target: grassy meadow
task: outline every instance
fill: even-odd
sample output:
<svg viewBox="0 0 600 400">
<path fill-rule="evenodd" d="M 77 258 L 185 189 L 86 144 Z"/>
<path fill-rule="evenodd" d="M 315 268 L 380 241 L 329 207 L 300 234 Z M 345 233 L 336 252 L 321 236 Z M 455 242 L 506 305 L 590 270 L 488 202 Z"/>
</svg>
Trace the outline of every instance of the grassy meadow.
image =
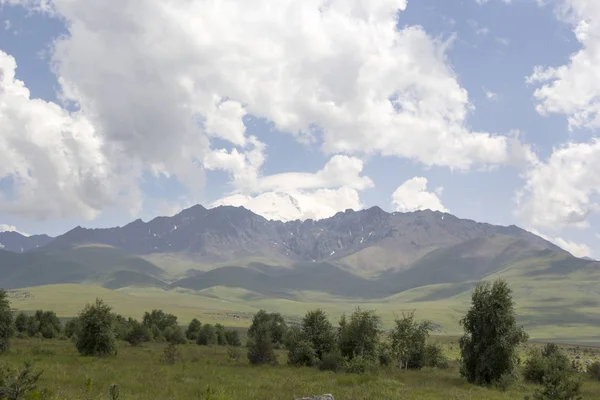
<svg viewBox="0 0 600 400">
<path fill-rule="evenodd" d="M 239 362 L 230 361 L 227 356 L 228 348 L 220 346 L 200 346 L 192 344 L 179 346 L 180 356 L 174 365 L 167 365 L 161 362 L 161 355 L 166 344 L 150 343 L 140 347 L 132 347 L 124 343 L 120 344 L 118 355 L 105 358 L 83 357 L 78 354 L 72 342 L 66 340 L 17 339 L 8 353 L 0 357 L 0 361 L 5 362 L 14 367 L 20 367 L 25 359 L 34 361 L 34 369 L 44 371 L 38 387 L 50 389 L 52 399 L 109 399 L 108 390 L 112 384 L 118 385 L 121 399 L 159 399 L 163 400 L 196 399 L 232 400 L 269 399 L 277 400 L 329 393 L 342 400 L 388 399 L 454 399 L 458 400 L 491 399 L 521 399 L 532 394 L 537 386 L 520 383 L 505 391 L 471 385 L 460 379 L 457 360 L 451 361 L 448 370 L 424 369 L 420 371 L 401 371 L 391 368 L 364 375 L 343 373 L 321 372 L 313 368 L 292 367 L 285 365 L 286 356 L 284 351 L 278 351 L 280 366 L 253 367 L 248 364 L 244 348 L 238 348 L 241 355 Z M 593 382 L 585 378 L 582 394 L 584 399 L 600 399 L 600 382 Z M 439 338 L 449 356 L 456 355 L 457 344 L 453 338 Z"/>
</svg>

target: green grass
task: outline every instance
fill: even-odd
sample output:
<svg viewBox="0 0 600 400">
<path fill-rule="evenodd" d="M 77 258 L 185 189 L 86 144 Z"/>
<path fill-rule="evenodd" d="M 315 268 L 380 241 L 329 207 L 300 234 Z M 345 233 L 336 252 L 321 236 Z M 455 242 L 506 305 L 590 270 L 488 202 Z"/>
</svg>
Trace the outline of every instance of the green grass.
<svg viewBox="0 0 600 400">
<path fill-rule="evenodd" d="M 449 399 L 464 400 L 487 399 L 520 399 L 533 393 L 535 386 L 520 383 L 505 392 L 492 388 L 483 388 L 466 383 L 459 375 L 457 362 L 453 362 L 448 370 L 399 371 L 392 369 L 381 370 L 376 373 L 364 375 L 324 372 L 309 368 L 299 368 L 282 365 L 274 367 L 253 367 L 248 364 L 244 348 L 239 349 L 242 354 L 239 364 L 228 363 L 226 355 L 227 349 L 223 347 L 203 347 L 190 344 L 179 347 L 182 357 L 176 364 L 170 366 L 160 363 L 161 353 L 165 345 L 153 343 L 140 348 L 133 348 L 122 343 L 117 356 L 100 359 L 79 356 L 71 342 L 54 340 L 40 342 L 32 340 L 14 340 L 10 352 L 0 357 L 0 363 L 5 362 L 14 367 L 20 367 L 25 359 L 35 360 L 35 368 L 44 370 L 39 386 L 49 388 L 53 393 L 53 400 L 88 399 L 107 399 L 109 385 L 118 384 L 122 399 L 134 400 L 161 399 L 205 399 L 208 388 L 213 391 L 215 400 L 290 399 L 332 392 L 336 399 L 348 400 L 381 399 Z M 600 399 L 600 383 L 591 381 L 585 378 L 582 395 L 584 399 Z M 91 390 L 89 394 L 83 395 L 87 377 L 91 377 Z M 445 346 L 455 346 L 455 342 L 450 339 L 444 339 Z M 281 365 L 285 363 L 285 352 L 278 353 Z"/>
</svg>

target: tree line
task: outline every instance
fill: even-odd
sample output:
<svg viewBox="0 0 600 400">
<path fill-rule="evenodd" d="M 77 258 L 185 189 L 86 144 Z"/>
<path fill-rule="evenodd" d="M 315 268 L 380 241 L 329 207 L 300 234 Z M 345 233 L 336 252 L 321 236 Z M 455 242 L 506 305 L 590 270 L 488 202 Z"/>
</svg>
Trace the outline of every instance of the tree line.
<svg viewBox="0 0 600 400">
<path fill-rule="evenodd" d="M 334 371 L 344 370 L 351 373 L 362 373 L 382 367 L 403 369 L 448 368 L 448 362 L 441 348 L 429 342 L 432 325 L 430 321 L 417 321 L 413 313 L 405 314 L 395 320 L 391 330 L 383 331 L 381 319 L 375 311 L 357 308 L 352 314 L 342 316 L 337 325 L 333 325 L 324 311 L 319 309 L 308 311 L 299 325 L 288 325 L 282 315 L 261 310 L 254 315 L 247 333 L 247 358 L 252 365 L 277 364 L 277 349 L 286 349 L 288 365 L 312 367 Z M 557 346 L 550 344 L 541 350 L 532 350 L 524 364 L 519 357 L 519 347 L 529 339 L 523 327 L 517 325 L 515 307 L 510 288 L 504 280 L 479 284 L 473 291 L 470 308 L 459 323 L 465 331 L 459 342 L 460 352 L 460 373 L 468 382 L 480 385 L 495 385 L 504 389 L 518 380 L 520 371 L 525 380 L 543 385 L 534 394 L 534 399 L 575 399 L 580 391 L 581 380 L 569 359 Z M 98 298 L 94 304 L 87 304 L 80 313 L 63 327 L 54 312 L 40 310 L 29 316 L 22 313 L 13 316 L 6 292 L 0 290 L 0 354 L 8 349 L 12 335 L 52 338 L 62 335 L 71 338 L 80 354 L 87 356 L 117 355 L 117 340 L 124 340 L 134 347 L 150 341 L 164 341 L 170 343 L 164 354 L 173 364 L 177 345 L 192 342 L 202 345 L 222 345 L 236 347 L 242 344 L 238 331 L 227 329 L 222 325 L 203 324 L 197 319 L 193 319 L 184 331 L 179 325 L 175 315 L 156 310 L 145 313 L 140 321 L 113 313 L 111 307 Z M 600 364 L 594 363 L 589 368 L 589 374 L 600 381 Z"/>
</svg>

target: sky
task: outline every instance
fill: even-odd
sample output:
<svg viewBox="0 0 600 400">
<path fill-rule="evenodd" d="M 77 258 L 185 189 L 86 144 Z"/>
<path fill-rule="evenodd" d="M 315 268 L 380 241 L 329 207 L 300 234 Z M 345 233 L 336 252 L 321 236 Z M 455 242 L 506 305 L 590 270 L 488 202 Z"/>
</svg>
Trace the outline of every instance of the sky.
<svg viewBox="0 0 600 400">
<path fill-rule="evenodd" d="M 123 0 L 115 7 L 102 0 L 0 0 L 0 230 L 59 235 L 78 225 L 95 228 L 123 225 L 137 218 L 148 220 L 159 215 L 171 215 L 194 204 L 244 206 L 268 218 L 285 220 L 329 217 L 340 211 L 378 206 L 388 211 L 440 210 L 460 217 L 502 225 L 516 224 L 548 239 L 578 256 L 600 257 L 600 2 L 596 0 L 343 0 Z"/>
</svg>

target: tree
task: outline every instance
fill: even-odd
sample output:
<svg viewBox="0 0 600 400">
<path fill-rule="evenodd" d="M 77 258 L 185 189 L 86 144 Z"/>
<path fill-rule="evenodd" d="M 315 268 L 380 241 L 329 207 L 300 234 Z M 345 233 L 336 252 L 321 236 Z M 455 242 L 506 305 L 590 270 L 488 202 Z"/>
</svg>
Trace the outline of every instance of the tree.
<svg viewBox="0 0 600 400">
<path fill-rule="evenodd" d="M 38 332 L 40 332 L 44 338 L 48 339 L 53 338 L 58 336 L 61 331 L 62 327 L 60 321 L 54 311 L 49 311 L 37 310 L 33 317 L 37 323 Z"/>
<path fill-rule="evenodd" d="M 161 310 L 153 310 L 150 312 L 145 312 L 142 323 L 151 329 L 154 325 L 163 333 L 167 327 L 177 326 L 177 318 L 174 314 L 166 313 Z"/>
<path fill-rule="evenodd" d="M 183 331 L 180 326 L 176 325 L 165 328 L 164 335 L 167 342 L 173 344 L 184 344 L 188 342 Z"/>
<path fill-rule="evenodd" d="M 15 327 L 18 333 L 27 334 L 28 321 L 28 317 L 25 313 L 21 312 L 16 316 L 15 321 Z"/>
<path fill-rule="evenodd" d="M 546 360 L 546 368 L 543 375 L 542 380 L 543 387 L 535 392 L 533 398 L 537 400 L 573 400 L 580 399 L 581 380 L 568 357 L 560 351 L 556 351 L 543 356 Z"/>
<path fill-rule="evenodd" d="M 279 344 L 283 344 L 285 333 L 287 329 L 287 326 L 283 317 L 278 313 L 268 313 L 264 310 L 260 310 L 254 315 L 252 324 L 248 331 L 248 336 L 250 339 L 254 337 L 259 327 L 262 329 L 268 329 L 269 333 L 269 336 L 274 343 Z"/>
<path fill-rule="evenodd" d="M 12 336 L 13 328 L 13 315 L 11 310 L 10 303 L 7 292 L 3 290 L 0 290 L 0 354 L 8 350 L 10 346 L 10 337 Z"/>
<path fill-rule="evenodd" d="M 223 345 L 227 345 L 226 331 L 223 325 L 221 324 L 216 324 L 215 327 L 215 332 L 217 340 L 217 344 L 223 346 Z"/>
<path fill-rule="evenodd" d="M 518 362 L 517 348 L 520 344 L 526 341 L 528 337 L 523 328 L 517 326 L 513 300 L 512 299 L 511 290 L 506 282 L 502 280 L 497 280 L 492 285 L 488 282 L 478 285 L 473 292 L 471 307 L 460 323 L 466 334 L 460 339 L 461 359 L 461 374 L 467 381 L 481 385 L 500 382 L 502 376 L 512 375 Z"/>
<path fill-rule="evenodd" d="M 271 337 L 272 327 L 267 321 L 262 321 L 264 322 L 254 325 L 253 335 L 248 340 L 248 352 L 247 356 L 251 364 L 255 365 L 272 364 L 278 363 L 274 350 L 274 342 Z"/>
<path fill-rule="evenodd" d="M 111 311 L 111 307 L 104 303 L 102 299 L 97 299 L 94 305 L 87 304 L 78 317 L 81 327 L 77 339 L 76 346 L 80 354 L 88 356 L 104 356 L 117 353 L 116 340 L 114 329 L 114 316 Z"/>
<path fill-rule="evenodd" d="M 225 333 L 226 338 L 228 346 L 232 346 L 236 347 L 241 346 L 241 341 L 240 336 L 238 331 L 234 330 L 227 330 Z"/>
<path fill-rule="evenodd" d="M 199 334 L 202 326 L 200 321 L 198 319 L 194 318 L 190 323 L 185 333 L 188 339 L 193 341 L 197 341 L 198 337 Z"/>
<path fill-rule="evenodd" d="M 81 328 L 81 321 L 76 317 L 67 322 L 65 325 L 64 332 L 67 337 L 70 338 L 74 336 L 78 336 L 80 334 Z"/>
<path fill-rule="evenodd" d="M 307 312 L 302 321 L 302 338 L 311 344 L 316 356 L 318 360 L 321 360 L 324 354 L 330 353 L 334 348 L 336 340 L 332 324 L 328 319 L 326 313 L 320 309 Z"/>
<path fill-rule="evenodd" d="M 401 368 L 409 369 L 420 369 L 424 366 L 426 359 L 426 342 L 432 328 L 430 321 L 424 321 L 417 323 L 414 318 L 414 311 L 409 314 L 404 316 L 400 319 L 396 319 L 395 323 L 395 327 L 391 333 L 391 342 L 392 352 L 396 360 L 398 361 Z"/>
<path fill-rule="evenodd" d="M 217 340 L 216 331 L 213 325 L 209 324 L 203 324 L 198 336 L 197 343 L 199 345 L 213 345 L 217 344 Z"/>
<path fill-rule="evenodd" d="M 362 310 L 358 307 L 350 317 L 349 322 L 344 314 L 340 320 L 339 339 L 339 345 L 342 356 L 349 359 L 359 356 L 374 361 L 377 357 L 381 320 L 373 310 Z"/>
</svg>

